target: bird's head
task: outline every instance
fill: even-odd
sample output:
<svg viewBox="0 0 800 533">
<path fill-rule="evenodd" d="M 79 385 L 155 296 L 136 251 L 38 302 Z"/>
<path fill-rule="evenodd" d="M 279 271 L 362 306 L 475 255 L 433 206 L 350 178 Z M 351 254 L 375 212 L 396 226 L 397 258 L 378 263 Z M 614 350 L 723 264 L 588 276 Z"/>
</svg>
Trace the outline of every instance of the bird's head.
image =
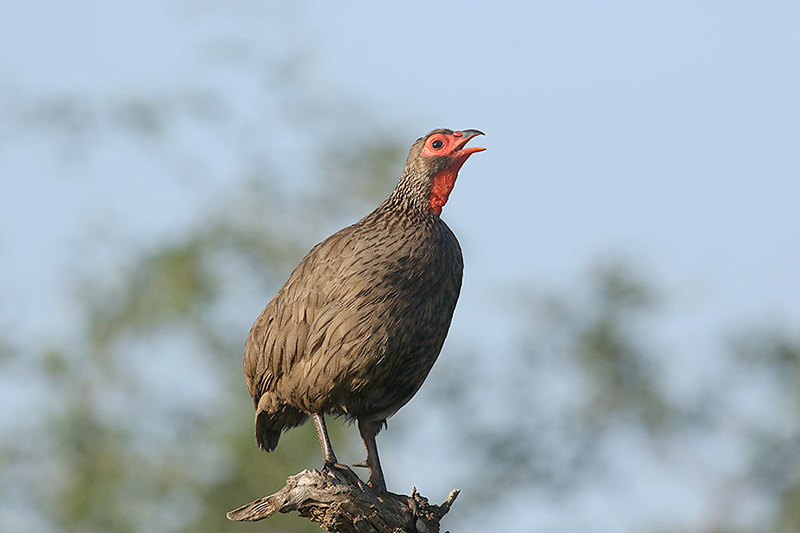
<svg viewBox="0 0 800 533">
<path fill-rule="evenodd" d="M 419 139 L 413 144 L 406 162 L 404 173 L 398 188 L 405 189 L 405 194 L 412 194 L 425 203 L 424 208 L 434 215 L 439 215 L 453 188 L 459 171 L 471 154 L 485 150 L 483 147 L 465 147 L 469 140 L 484 133 L 474 129 L 455 131 L 447 129 L 436 129 Z"/>
</svg>

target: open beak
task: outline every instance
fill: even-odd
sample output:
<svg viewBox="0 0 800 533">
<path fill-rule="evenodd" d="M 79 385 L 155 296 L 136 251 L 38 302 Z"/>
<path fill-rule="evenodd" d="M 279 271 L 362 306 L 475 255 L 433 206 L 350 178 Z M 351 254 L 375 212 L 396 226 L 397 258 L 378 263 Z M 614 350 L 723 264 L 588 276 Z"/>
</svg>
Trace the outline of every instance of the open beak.
<svg viewBox="0 0 800 533">
<path fill-rule="evenodd" d="M 454 151 L 454 155 L 456 155 L 460 158 L 466 159 L 469 155 L 486 150 L 484 147 L 469 147 L 465 148 L 465 146 L 470 139 L 480 135 L 484 135 L 484 133 L 478 130 L 472 129 L 464 130 L 454 133 L 461 133 L 462 139 L 457 145 Z"/>
</svg>

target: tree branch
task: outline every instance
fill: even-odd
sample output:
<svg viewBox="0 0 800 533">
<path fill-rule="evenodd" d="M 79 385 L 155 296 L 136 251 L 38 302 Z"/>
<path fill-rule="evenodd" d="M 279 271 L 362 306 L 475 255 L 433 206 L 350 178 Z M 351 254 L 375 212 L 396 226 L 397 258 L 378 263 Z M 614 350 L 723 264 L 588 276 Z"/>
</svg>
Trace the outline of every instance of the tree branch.
<svg viewBox="0 0 800 533">
<path fill-rule="evenodd" d="M 261 498 L 227 513 L 228 519 L 236 521 L 255 521 L 270 517 L 277 512 L 285 513 L 296 511 L 302 516 L 320 524 L 326 531 L 342 533 L 438 533 L 441 529 L 439 523 L 459 494 L 459 490 L 452 490 L 442 505 L 432 505 L 414 489 L 409 496 L 390 493 L 378 493 L 362 482 L 351 469 L 343 465 L 338 465 L 334 468 L 325 467 L 322 471 L 306 470 L 288 478 L 286 486 L 273 495 Z"/>
</svg>

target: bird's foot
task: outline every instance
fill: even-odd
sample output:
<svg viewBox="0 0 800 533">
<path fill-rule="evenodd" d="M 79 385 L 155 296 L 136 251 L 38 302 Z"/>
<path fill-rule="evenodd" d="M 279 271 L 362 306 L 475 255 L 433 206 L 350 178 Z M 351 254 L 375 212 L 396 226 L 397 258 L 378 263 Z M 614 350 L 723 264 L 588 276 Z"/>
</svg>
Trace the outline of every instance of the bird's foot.
<svg viewBox="0 0 800 533">
<path fill-rule="evenodd" d="M 328 469 L 334 469 L 342 471 L 352 471 L 348 465 L 340 463 L 337 461 L 326 461 L 323 465 L 323 470 Z"/>
<path fill-rule="evenodd" d="M 378 493 L 387 492 L 385 481 L 382 475 L 377 476 L 371 471 L 370 479 L 367 481 L 367 485 L 373 490 Z M 351 465 L 350 466 L 358 468 L 370 468 L 370 466 L 366 460 Z"/>
<path fill-rule="evenodd" d="M 349 483 L 358 487 L 363 491 L 365 489 L 365 485 L 358 476 L 348 465 L 336 462 L 326 462 L 323 466 L 322 472 L 337 477 L 346 479 Z"/>
</svg>

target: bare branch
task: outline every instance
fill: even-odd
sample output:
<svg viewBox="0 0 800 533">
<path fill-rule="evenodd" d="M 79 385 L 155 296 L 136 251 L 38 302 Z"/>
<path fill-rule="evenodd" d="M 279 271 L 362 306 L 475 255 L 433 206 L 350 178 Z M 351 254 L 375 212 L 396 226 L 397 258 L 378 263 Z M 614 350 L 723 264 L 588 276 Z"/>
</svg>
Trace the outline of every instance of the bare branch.
<svg viewBox="0 0 800 533">
<path fill-rule="evenodd" d="M 238 521 L 255 521 L 270 517 L 277 512 L 286 513 L 296 511 L 300 515 L 320 524 L 326 531 L 341 533 L 439 533 L 440 527 L 439 522 L 448 511 L 459 494 L 459 490 L 452 490 L 442 505 L 432 505 L 414 489 L 409 496 L 390 493 L 378 493 L 362 482 L 354 472 L 344 465 L 338 465 L 334 468 L 325 467 L 322 471 L 306 470 L 288 478 L 286 486 L 273 495 L 262 498 L 227 513 L 228 519 Z"/>
</svg>

